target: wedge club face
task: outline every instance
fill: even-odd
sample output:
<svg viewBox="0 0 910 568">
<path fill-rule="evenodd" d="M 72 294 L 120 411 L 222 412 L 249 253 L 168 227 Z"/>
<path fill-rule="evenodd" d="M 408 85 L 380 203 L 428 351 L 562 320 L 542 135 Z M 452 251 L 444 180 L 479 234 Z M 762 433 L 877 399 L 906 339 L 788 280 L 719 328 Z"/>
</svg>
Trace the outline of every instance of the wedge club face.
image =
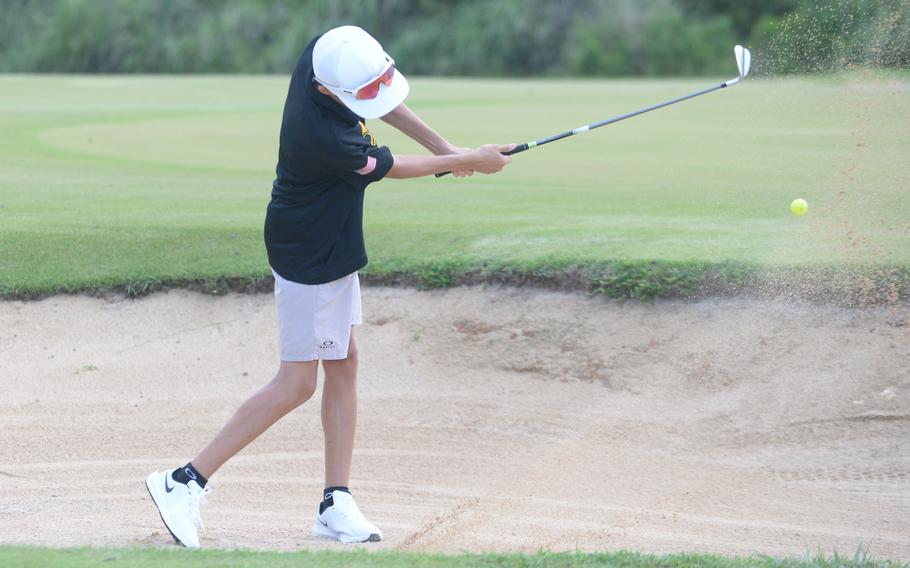
<svg viewBox="0 0 910 568">
<path fill-rule="evenodd" d="M 735 57 L 736 57 L 739 74 L 738 78 L 741 79 L 745 78 L 749 72 L 751 64 L 751 54 L 749 50 L 740 45 L 736 45 L 734 48 Z"/>
</svg>

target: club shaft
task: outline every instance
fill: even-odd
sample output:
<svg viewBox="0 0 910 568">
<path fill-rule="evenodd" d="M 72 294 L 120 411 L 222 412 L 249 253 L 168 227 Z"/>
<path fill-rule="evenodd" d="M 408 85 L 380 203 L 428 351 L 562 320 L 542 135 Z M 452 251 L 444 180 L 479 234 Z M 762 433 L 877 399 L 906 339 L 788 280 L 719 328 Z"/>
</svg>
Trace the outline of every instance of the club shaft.
<svg viewBox="0 0 910 568">
<path fill-rule="evenodd" d="M 623 114 L 571 130 L 548 137 L 532 142 L 527 143 L 528 149 L 559 140 L 636 116 L 655 110 L 714 91 L 726 87 L 728 82 L 726 82 L 683 96 L 638 110 Z"/>
<path fill-rule="evenodd" d="M 714 86 L 707 88 L 635 111 L 623 114 L 564 132 L 531 142 L 520 144 L 510 151 L 503 154 L 512 155 L 552 142 L 560 140 L 607 125 L 611 124 L 661 108 L 718 90 L 737 83 L 741 79 L 737 77 Z M 441 177 L 452 172 L 437 173 L 435 177 Z"/>
</svg>

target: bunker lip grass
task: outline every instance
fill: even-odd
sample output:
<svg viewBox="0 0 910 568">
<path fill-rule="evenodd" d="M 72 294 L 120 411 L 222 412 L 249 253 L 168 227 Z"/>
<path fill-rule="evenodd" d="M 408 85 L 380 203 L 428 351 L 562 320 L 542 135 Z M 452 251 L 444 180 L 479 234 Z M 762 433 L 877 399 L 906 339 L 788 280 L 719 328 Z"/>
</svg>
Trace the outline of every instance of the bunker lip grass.
<svg viewBox="0 0 910 568">
<path fill-rule="evenodd" d="M 854 564 L 867 568 L 895 568 L 901 565 L 896 561 L 889 562 L 874 558 L 868 548 L 861 545 L 853 555 L 816 553 L 812 558 L 778 559 L 760 555 L 750 555 L 736 557 L 693 553 L 660 555 L 621 551 L 591 553 L 577 552 L 539 552 L 531 554 L 515 553 L 510 554 L 474 553 L 445 554 L 421 552 L 381 551 L 366 552 L 297 550 L 290 552 L 208 549 L 186 554 L 176 549 L 146 548 L 50 548 L 31 546 L 0 546 L 0 562 L 8 565 L 45 566 L 60 567 L 98 565 L 112 561 L 121 566 L 160 566 L 178 563 L 184 567 L 243 564 L 246 568 L 297 568 L 302 565 L 313 568 L 335 568 L 379 565 L 388 568 L 406 568 L 416 565 L 426 568 L 495 568 L 523 568 L 527 566 L 563 568 L 622 565 L 627 568 L 690 568 L 694 566 L 722 566 L 728 568 L 838 568 Z"/>
<path fill-rule="evenodd" d="M 676 299 L 692 301 L 714 298 L 782 298 L 849 307 L 889 305 L 910 301 L 910 267 L 895 265 L 867 265 L 859 266 L 794 264 L 789 266 L 767 267 L 742 263 L 711 263 L 656 261 L 613 261 L 586 265 L 556 264 L 517 265 L 440 262 L 418 265 L 403 271 L 366 269 L 360 272 L 363 285 L 440 289 L 461 286 L 494 285 L 586 293 L 614 299 L 630 299 L 650 302 L 659 299 Z M 95 297 L 121 296 L 136 298 L 173 289 L 182 289 L 220 297 L 230 293 L 263 294 L 272 292 L 274 284 L 271 275 L 254 275 L 217 278 L 168 280 L 145 276 L 110 285 L 24 291 L 13 289 L 0 289 L 0 300 L 40 300 L 56 294 L 83 295 Z"/>
</svg>

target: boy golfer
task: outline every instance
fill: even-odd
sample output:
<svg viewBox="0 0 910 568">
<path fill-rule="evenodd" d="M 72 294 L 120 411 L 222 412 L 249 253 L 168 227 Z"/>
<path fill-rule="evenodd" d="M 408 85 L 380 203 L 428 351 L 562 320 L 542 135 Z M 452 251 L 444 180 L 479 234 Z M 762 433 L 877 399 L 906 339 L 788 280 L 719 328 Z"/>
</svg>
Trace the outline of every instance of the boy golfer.
<svg viewBox="0 0 910 568">
<path fill-rule="evenodd" d="M 309 399 L 317 387 L 317 367 L 321 360 L 325 376 L 321 411 L 325 448 L 325 488 L 314 526 L 314 533 L 344 542 L 380 541 L 383 533 L 359 511 L 348 488 L 356 423 L 357 352 L 351 326 L 362 323 L 358 270 L 367 264 L 362 227 L 364 188 L 385 177 L 412 178 L 450 170 L 457 176 L 499 172 L 511 159 L 500 154 L 512 145 L 487 145 L 475 150 L 455 148 L 429 127 L 403 104 L 410 86 L 376 40 L 357 26 L 342 26 L 314 39 L 303 53 L 292 76 L 283 115 L 277 171 L 265 223 L 265 242 L 274 278 L 281 361 L 276 377 L 243 403 L 212 441 L 186 466 L 150 474 L 145 483 L 165 525 L 177 541 L 190 548 L 199 547 L 200 505 L 209 490 L 208 479 L 228 460 L 286 414 Z M 378 147 L 362 120 L 380 117 L 427 148 L 435 156 L 393 155 L 387 147 Z"/>
</svg>

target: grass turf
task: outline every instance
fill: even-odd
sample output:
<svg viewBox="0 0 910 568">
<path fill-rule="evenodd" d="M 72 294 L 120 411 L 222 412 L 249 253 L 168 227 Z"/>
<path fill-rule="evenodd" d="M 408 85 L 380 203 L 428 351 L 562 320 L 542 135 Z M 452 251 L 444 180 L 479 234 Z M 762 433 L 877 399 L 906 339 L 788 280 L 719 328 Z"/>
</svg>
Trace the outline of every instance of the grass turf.
<svg viewBox="0 0 910 568">
<path fill-rule="evenodd" d="M 457 273 L 477 271 L 551 275 L 571 266 L 676 266 L 682 271 L 732 265 L 753 268 L 884 265 L 910 267 L 910 200 L 908 196 L 910 142 L 903 129 L 910 120 L 910 79 L 866 74 L 819 79 L 756 80 L 517 156 L 504 174 L 458 179 L 385 180 L 368 188 L 365 229 L 373 276 L 414 274 L 432 285 L 458 281 Z M 286 77 L 48 76 L 8 75 L 0 77 L 0 296 L 122 286 L 151 289 L 158 283 L 230 278 L 255 279 L 269 274 L 260 232 L 274 167 Z M 460 145 L 529 140 L 711 85 L 711 80 L 548 81 L 415 79 L 409 103 L 435 128 Z M 370 125 L 380 142 L 400 153 L 423 151 L 405 137 L 377 121 Z M 792 217 L 787 206 L 795 196 L 808 199 L 810 210 L 805 218 Z M 656 296 L 673 286 L 657 285 Z"/>
<path fill-rule="evenodd" d="M 803 559 L 778 559 L 762 556 L 732 558 L 713 555 L 683 554 L 661 556 L 622 552 L 587 554 L 583 553 L 491 554 L 471 554 L 449 555 L 385 551 L 381 552 L 356 551 L 352 552 L 330 551 L 269 552 L 210 550 L 195 551 L 142 548 L 103 549 L 91 548 L 61 549 L 8 546 L 0 546 L 0 565 L 18 567 L 57 566 L 71 568 L 98 566 L 119 566 L 136 567 L 174 565 L 190 567 L 254 567 L 311 566 L 319 568 L 358 566 L 383 567 L 500 567 L 505 568 L 560 567 L 683 568 L 776 568 L 905 567 L 910 565 L 871 559 L 861 548 L 852 556 L 809 556 Z"/>
</svg>

